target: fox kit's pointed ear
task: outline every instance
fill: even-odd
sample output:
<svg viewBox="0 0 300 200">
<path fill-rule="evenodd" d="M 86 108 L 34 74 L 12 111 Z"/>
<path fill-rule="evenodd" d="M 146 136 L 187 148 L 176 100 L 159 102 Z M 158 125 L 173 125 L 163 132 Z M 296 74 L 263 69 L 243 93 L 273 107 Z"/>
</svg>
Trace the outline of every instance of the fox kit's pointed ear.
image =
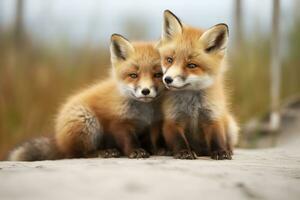
<svg viewBox="0 0 300 200">
<path fill-rule="evenodd" d="M 118 34 L 113 34 L 111 37 L 110 51 L 111 55 L 111 60 L 113 61 L 117 61 L 126 60 L 134 50 L 134 48 L 130 42 L 124 37 Z"/>
<path fill-rule="evenodd" d="M 182 33 L 182 25 L 178 17 L 175 16 L 171 11 L 167 10 L 165 10 L 164 13 L 163 27 L 162 38 L 164 40 L 170 39 L 176 35 Z"/>
<path fill-rule="evenodd" d="M 224 51 L 227 47 L 229 33 L 228 26 L 225 24 L 217 24 L 203 33 L 200 38 L 200 42 L 204 45 L 204 48 L 207 53 L 216 52 L 224 52 Z"/>
</svg>

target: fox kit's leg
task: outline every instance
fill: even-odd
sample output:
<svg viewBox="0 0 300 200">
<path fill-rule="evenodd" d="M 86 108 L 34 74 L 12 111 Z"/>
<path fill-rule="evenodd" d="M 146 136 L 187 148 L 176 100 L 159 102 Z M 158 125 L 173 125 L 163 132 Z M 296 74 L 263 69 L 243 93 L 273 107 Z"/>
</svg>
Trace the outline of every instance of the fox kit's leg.
<svg viewBox="0 0 300 200">
<path fill-rule="evenodd" d="M 140 146 L 140 142 L 139 144 L 138 138 L 135 131 L 134 126 L 131 125 L 126 123 L 116 122 L 111 124 L 109 129 L 115 140 L 118 147 L 122 152 L 122 153 L 130 158 L 147 158 L 150 156 L 149 153 L 142 148 Z"/>
<path fill-rule="evenodd" d="M 99 146 L 99 150 L 96 152 L 95 153 L 93 157 L 99 157 L 99 156 L 103 158 L 116 158 L 121 156 L 121 153 L 119 149 L 118 149 L 114 138 L 113 135 L 108 132 L 103 132 L 103 137 L 102 137 L 100 142 L 101 142 Z M 101 122 L 104 124 L 106 124 L 106 122 Z"/>
<path fill-rule="evenodd" d="M 99 143 L 102 136 L 102 129 L 100 124 L 98 120 L 94 114 L 86 107 L 80 104 L 73 104 L 65 107 L 59 115 L 57 119 L 56 128 L 56 139 L 59 149 L 68 157 L 84 157 L 96 151 Z"/>
<path fill-rule="evenodd" d="M 160 131 L 161 133 L 160 128 L 158 124 L 153 125 L 150 129 L 150 139 L 151 147 L 151 151 L 153 154 L 157 154 L 159 146 L 159 141 Z"/>
<path fill-rule="evenodd" d="M 210 155 L 212 159 L 220 160 L 227 159 L 231 159 L 231 152 L 229 148 L 228 150 L 228 147 L 226 139 L 226 127 L 223 121 L 214 121 L 208 123 L 204 125 L 202 125 L 202 130 L 203 132 L 209 148 Z"/>
<path fill-rule="evenodd" d="M 169 149 L 171 149 L 173 152 L 174 157 L 180 159 L 194 159 L 196 158 L 196 154 L 191 150 L 188 142 L 186 137 L 184 133 L 184 128 L 185 127 L 180 124 L 173 121 L 165 121 L 163 127 L 163 134 L 167 145 Z"/>
<path fill-rule="evenodd" d="M 172 153 L 171 150 L 170 152 L 166 145 L 162 134 L 162 122 L 157 122 L 153 124 L 150 129 L 150 135 L 151 151 L 153 155 L 165 156 L 169 156 L 173 154 Z"/>
</svg>

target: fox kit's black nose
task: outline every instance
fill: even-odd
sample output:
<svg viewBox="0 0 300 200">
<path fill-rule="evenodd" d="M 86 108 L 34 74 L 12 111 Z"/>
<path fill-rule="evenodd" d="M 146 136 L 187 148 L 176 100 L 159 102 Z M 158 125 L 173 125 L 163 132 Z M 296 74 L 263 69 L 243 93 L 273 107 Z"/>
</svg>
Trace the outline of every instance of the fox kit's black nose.
<svg viewBox="0 0 300 200">
<path fill-rule="evenodd" d="M 164 78 L 165 83 L 170 84 L 174 81 L 173 80 L 170 76 L 168 76 Z"/>
<path fill-rule="evenodd" d="M 150 92 L 150 90 L 146 88 L 141 91 L 144 96 L 145 94 L 145 96 L 149 94 Z"/>
</svg>

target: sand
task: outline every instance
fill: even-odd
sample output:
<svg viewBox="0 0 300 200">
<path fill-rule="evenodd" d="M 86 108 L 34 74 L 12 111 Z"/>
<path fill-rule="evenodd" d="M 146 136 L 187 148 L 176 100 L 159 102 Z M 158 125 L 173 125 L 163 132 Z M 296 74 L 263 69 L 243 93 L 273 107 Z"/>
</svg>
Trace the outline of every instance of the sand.
<svg viewBox="0 0 300 200">
<path fill-rule="evenodd" d="M 98 199 L 105 200 L 114 199 L 119 200 L 150 199 L 174 200 L 191 199 L 229 199 L 233 200 L 250 199 L 261 199 L 280 200 L 285 199 L 294 200 L 300 200 L 300 156 L 298 142 L 292 148 L 284 145 L 277 148 L 250 150 L 237 149 L 235 153 L 233 160 L 216 161 L 203 157 L 193 160 L 177 160 L 170 157 L 152 157 L 148 159 L 129 159 L 125 158 L 105 159 L 101 158 L 85 159 L 75 159 L 52 161 L 24 162 L 0 162 L 0 200 L 16 199 L 29 200 L 72 199 Z"/>
</svg>

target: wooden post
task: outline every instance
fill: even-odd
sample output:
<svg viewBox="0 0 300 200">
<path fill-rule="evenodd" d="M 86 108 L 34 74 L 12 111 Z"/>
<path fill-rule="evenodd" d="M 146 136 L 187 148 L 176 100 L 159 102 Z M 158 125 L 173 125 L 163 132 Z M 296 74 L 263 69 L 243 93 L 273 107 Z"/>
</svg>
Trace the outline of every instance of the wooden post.
<svg viewBox="0 0 300 200">
<path fill-rule="evenodd" d="M 16 2 L 15 15 L 14 30 L 16 46 L 19 47 L 23 45 L 24 33 L 24 23 L 23 19 L 24 13 L 24 0 L 17 0 Z"/>
<path fill-rule="evenodd" d="M 300 18 L 300 12 L 299 14 L 300 5 L 300 1 L 298 0 L 294 0 L 293 7 L 293 13 L 296 19 L 296 20 Z"/>
<path fill-rule="evenodd" d="M 271 110 L 270 123 L 270 127 L 272 131 L 276 131 L 279 129 L 280 125 L 280 115 L 279 110 L 280 98 L 281 76 L 281 65 L 280 44 L 280 38 L 279 36 L 280 30 L 279 31 L 280 26 L 280 0 L 273 0 L 273 6 L 272 27 L 271 48 L 271 65 L 270 69 L 271 81 Z"/>
<path fill-rule="evenodd" d="M 234 27 L 235 25 L 234 32 L 234 48 L 235 53 L 241 52 L 240 51 L 242 47 L 243 38 L 242 27 L 242 0 L 235 0 L 234 7 Z"/>
</svg>

